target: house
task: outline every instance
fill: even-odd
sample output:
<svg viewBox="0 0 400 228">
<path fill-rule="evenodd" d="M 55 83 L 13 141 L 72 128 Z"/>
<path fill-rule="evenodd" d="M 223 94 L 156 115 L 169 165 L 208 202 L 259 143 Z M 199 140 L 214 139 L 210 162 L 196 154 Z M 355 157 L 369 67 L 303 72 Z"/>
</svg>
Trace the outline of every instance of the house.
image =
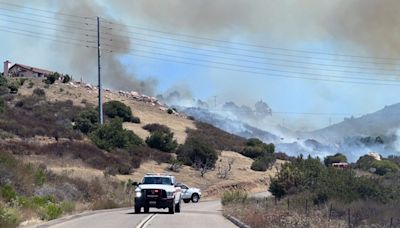
<svg viewBox="0 0 400 228">
<path fill-rule="evenodd" d="M 28 77 L 37 78 L 46 77 L 54 72 L 38 68 L 25 65 L 16 63 L 12 65 L 10 61 L 9 62 L 8 60 L 4 62 L 4 70 L 3 72 L 4 76 L 9 77 Z"/>
</svg>

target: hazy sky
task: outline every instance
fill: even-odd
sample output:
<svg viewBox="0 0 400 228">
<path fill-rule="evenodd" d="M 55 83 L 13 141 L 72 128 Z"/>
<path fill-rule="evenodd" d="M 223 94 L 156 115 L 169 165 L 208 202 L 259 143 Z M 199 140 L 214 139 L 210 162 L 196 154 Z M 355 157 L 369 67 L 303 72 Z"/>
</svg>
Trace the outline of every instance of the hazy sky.
<svg viewBox="0 0 400 228">
<path fill-rule="evenodd" d="M 35 66 L 72 74 L 78 79 L 81 75 L 87 82 L 96 83 L 96 50 L 58 43 L 36 37 L 10 33 L 10 28 L 33 31 L 38 33 L 70 38 L 79 43 L 85 33 L 93 36 L 94 21 L 63 15 L 100 16 L 115 22 L 133 26 L 129 27 L 102 22 L 103 42 L 112 46 L 103 46 L 104 49 L 115 49 L 111 54 L 104 51 L 103 68 L 106 86 L 158 94 L 176 90 L 194 98 L 211 101 L 217 96 L 218 105 L 228 101 L 252 106 L 258 99 L 267 102 L 275 112 L 307 113 L 333 113 L 329 115 L 275 114 L 288 127 L 314 129 L 339 121 L 345 116 L 334 114 L 343 113 L 356 115 L 375 111 L 386 105 L 399 102 L 400 86 L 360 84 L 360 78 L 369 78 L 362 83 L 395 83 L 399 76 L 398 69 L 400 45 L 400 16 L 398 12 L 400 2 L 396 0 L 305 0 L 301 1 L 285 0 L 278 1 L 254 0 L 129 0 L 99 1 L 92 0 L 74 1 L 29 0 L 11 2 L 28 7 L 63 13 L 55 17 L 51 12 L 39 11 L 0 3 L 0 58 Z M 320 80 L 351 81 L 357 83 L 344 83 Z M 68 34 L 53 29 L 72 31 L 77 34 Z M 332 53 L 337 55 L 316 54 L 312 52 Z M 292 77 L 312 78 L 318 80 L 307 80 Z M 367 56 L 371 58 L 347 57 L 349 56 Z M 90 37 L 83 37 L 88 41 L 96 40 Z M 76 26 L 87 30 L 75 30 Z M 207 38 L 198 40 L 192 36 Z M 178 36 L 172 34 L 184 34 L 188 36 Z M 161 33 L 149 30 L 166 31 Z M 181 62 L 199 64 L 190 65 Z M 44 15 L 48 18 L 33 15 Z M 222 40 L 227 42 L 211 41 Z"/>
</svg>

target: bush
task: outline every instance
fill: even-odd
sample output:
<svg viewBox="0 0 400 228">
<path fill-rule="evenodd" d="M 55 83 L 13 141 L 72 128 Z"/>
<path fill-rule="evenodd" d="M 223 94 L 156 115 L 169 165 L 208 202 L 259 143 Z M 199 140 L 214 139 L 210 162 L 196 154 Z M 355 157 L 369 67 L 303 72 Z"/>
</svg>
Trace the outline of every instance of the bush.
<svg viewBox="0 0 400 228">
<path fill-rule="evenodd" d="M 232 203 L 243 203 L 247 200 L 248 196 L 246 192 L 238 190 L 233 190 L 231 191 L 225 191 L 222 196 L 221 199 L 221 203 L 222 205 L 226 205 Z"/>
<path fill-rule="evenodd" d="M 130 122 L 137 124 L 140 124 L 141 122 L 140 118 L 138 117 L 132 116 Z"/>
<path fill-rule="evenodd" d="M 269 156 L 274 153 L 275 149 L 275 148 L 274 144 L 266 144 L 261 141 L 261 140 L 254 138 L 247 140 L 246 145 L 246 146 L 241 152 L 241 154 L 247 157 L 252 158 L 256 158 L 265 156 Z M 260 165 L 260 162 L 256 162 L 259 163 Z"/>
<path fill-rule="evenodd" d="M 18 91 L 20 87 L 20 85 L 19 81 L 12 81 L 8 83 L 8 87 L 10 91 L 10 93 L 16 94 Z"/>
<path fill-rule="evenodd" d="M 5 227 L 9 228 L 10 227 L 18 227 L 19 222 L 19 218 L 17 213 L 12 210 L 9 210 L 0 205 L 0 227 Z"/>
<path fill-rule="evenodd" d="M 71 77 L 67 74 L 63 76 L 62 84 L 63 83 L 67 83 L 71 81 Z"/>
<path fill-rule="evenodd" d="M 173 138 L 174 134 L 171 132 L 169 132 L 153 131 L 150 136 L 146 138 L 146 143 L 149 147 L 154 148 L 160 150 L 164 152 L 171 152 L 175 151 L 178 145 L 177 141 Z"/>
<path fill-rule="evenodd" d="M 39 88 L 37 88 L 33 90 L 33 95 L 35 95 L 39 97 L 45 97 L 45 95 L 46 95 L 44 90 Z"/>
<path fill-rule="evenodd" d="M 201 166 L 209 166 L 214 167 L 215 164 L 218 158 L 218 155 L 214 148 L 202 141 L 197 139 L 190 138 L 186 140 L 185 144 L 181 145 L 178 149 L 177 152 L 177 156 L 179 160 L 183 161 L 185 165 L 187 165 L 192 166 L 197 164 L 195 163 L 200 163 Z"/>
<path fill-rule="evenodd" d="M 132 146 L 142 145 L 143 143 L 142 139 L 131 131 L 123 129 L 121 120 L 117 118 L 109 123 L 105 124 L 94 131 L 90 135 L 91 141 L 101 149 L 104 149 L 109 151 L 116 148 L 126 149 Z"/>
<path fill-rule="evenodd" d="M 54 73 L 53 73 L 47 76 L 45 80 L 43 81 L 48 85 L 50 85 L 56 83 L 54 82 L 60 78 L 60 74 L 56 72 Z"/>
<path fill-rule="evenodd" d="M 75 122 L 74 128 L 80 130 L 82 133 L 87 134 L 97 129 L 98 125 L 98 113 L 97 111 L 93 109 L 89 109 L 81 112 L 76 119 Z"/>
<path fill-rule="evenodd" d="M 61 206 L 54 203 L 49 203 L 42 211 L 40 216 L 42 220 L 53 220 L 60 217 L 61 216 L 63 212 Z"/>
<path fill-rule="evenodd" d="M 167 112 L 169 114 L 173 114 L 174 113 L 173 109 L 168 109 Z"/>
<path fill-rule="evenodd" d="M 264 156 L 256 158 L 253 162 L 251 166 L 251 169 L 255 171 L 265 171 L 271 167 L 274 163 L 276 159 L 275 158 L 273 155 L 264 155 Z"/>
<path fill-rule="evenodd" d="M 103 106 L 104 114 L 108 116 L 110 118 L 114 118 L 118 117 L 122 119 L 123 119 L 124 122 L 128 122 L 131 121 L 132 117 L 132 112 L 130 108 L 130 107 L 119 101 L 110 101 L 103 104 Z"/>
<path fill-rule="evenodd" d="M 389 160 L 382 160 L 380 161 L 376 160 L 371 163 L 372 167 L 376 169 L 375 173 L 382 176 L 387 174 L 388 173 L 394 173 L 400 171 L 400 170 L 399 166 L 395 163 Z"/>
<path fill-rule="evenodd" d="M 0 188 L 1 196 L 6 202 L 10 202 L 16 199 L 17 195 L 17 194 L 13 187 L 9 185 L 6 185 Z"/>
<path fill-rule="evenodd" d="M 164 125 L 158 124 L 159 123 L 154 123 L 152 124 L 148 124 L 144 126 L 143 125 L 143 129 L 144 129 L 150 132 L 151 133 L 156 131 L 168 133 L 171 132 L 170 128 Z"/>
<path fill-rule="evenodd" d="M 330 166 L 334 163 L 342 163 L 347 162 L 347 159 L 345 155 L 340 153 L 338 153 L 332 156 L 328 156 L 324 159 L 324 163 L 326 166 Z"/>
<path fill-rule="evenodd" d="M 31 88 L 33 88 L 34 84 L 35 86 L 34 82 L 30 81 L 28 85 L 29 90 Z"/>
</svg>

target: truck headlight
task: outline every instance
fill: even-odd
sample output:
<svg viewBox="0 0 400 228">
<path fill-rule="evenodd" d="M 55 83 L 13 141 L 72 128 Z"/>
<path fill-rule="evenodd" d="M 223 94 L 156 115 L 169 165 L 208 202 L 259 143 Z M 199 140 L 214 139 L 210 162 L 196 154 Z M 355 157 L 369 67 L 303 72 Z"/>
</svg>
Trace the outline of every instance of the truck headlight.
<svg viewBox="0 0 400 228">
<path fill-rule="evenodd" d="M 173 197 L 175 193 L 176 192 L 167 192 L 167 198 L 173 198 Z"/>
<path fill-rule="evenodd" d="M 135 196 L 136 198 L 140 198 L 142 195 L 143 194 L 139 191 L 136 191 Z"/>
</svg>

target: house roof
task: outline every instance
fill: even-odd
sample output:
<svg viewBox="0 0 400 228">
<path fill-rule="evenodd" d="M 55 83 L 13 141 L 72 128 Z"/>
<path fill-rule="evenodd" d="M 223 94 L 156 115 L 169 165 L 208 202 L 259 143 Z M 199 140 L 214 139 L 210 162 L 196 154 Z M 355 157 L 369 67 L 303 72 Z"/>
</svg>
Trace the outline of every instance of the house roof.
<svg viewBox="0 0 400 228">
<path fill-rule="evenodd" d="M 18 66 L 25 69 L 36 73 L 45 74 L 50 74 L 54 72 L 43 69 L 33 67 L 21 64 L 16 64 L 18 63 L 14 64 L 11 68 L 10 66 L 10 70 L 15 67 Z"/>
</svg>

